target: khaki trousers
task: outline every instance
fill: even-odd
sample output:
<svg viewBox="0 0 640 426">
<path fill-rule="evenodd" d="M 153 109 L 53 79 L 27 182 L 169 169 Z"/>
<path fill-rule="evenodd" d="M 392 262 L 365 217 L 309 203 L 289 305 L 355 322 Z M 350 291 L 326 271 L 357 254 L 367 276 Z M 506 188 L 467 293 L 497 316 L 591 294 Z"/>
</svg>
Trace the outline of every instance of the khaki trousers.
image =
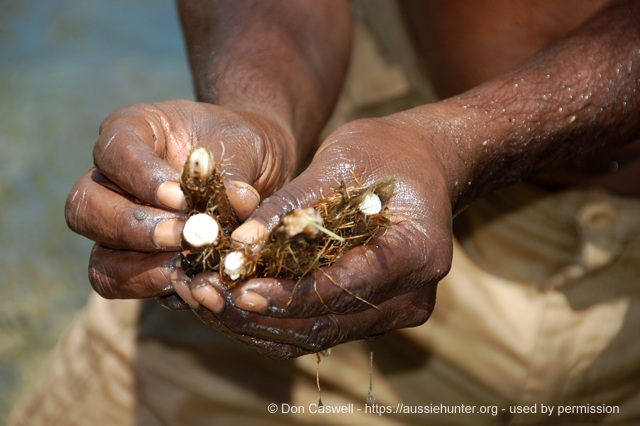
<svg viewBox="0 0 640 426">
<path fill-rule="evenodd" d="M 292 424 L 344 425 L 351 424 L 386 425 L 420 424 L 457 425 L 530 424 L 640 424 L 640 201 L 585 189 L 551 193 L 522 185 L 505 190 L 476 203 L 457 219 L 454 261 L 451 273 L 440 283 L 435 313 L 426 325 L 336 347 L 318 366 L 324 407 L 318 408 L 315 355 L 288 361 L 273 361 L 257 354 L 253 350 L 203 326 L 190 312 L 169 312 L 149 301 L 109 301 L 93 296 L 56 349 L 39 383 L 15 408 L 9 419 L 9 425 L 202 425 L 233 424 L 271 425 Z M 370 354 L 373 358 L 372 387 L 370 392 Z M 340 409 L 342 413 L 322 413 Z"/>
</svg>

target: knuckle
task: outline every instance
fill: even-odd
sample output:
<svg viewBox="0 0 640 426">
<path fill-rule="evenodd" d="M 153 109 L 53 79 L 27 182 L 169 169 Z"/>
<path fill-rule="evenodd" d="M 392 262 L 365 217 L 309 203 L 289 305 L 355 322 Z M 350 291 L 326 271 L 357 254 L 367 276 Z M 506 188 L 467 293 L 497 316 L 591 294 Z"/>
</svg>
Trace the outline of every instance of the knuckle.
<svg viewBox="0 0 640 426">
<path fill-rule="evenodd" d="M 325 312 L 328 310 L 333 313 L 337 313 L 344 314 L 362 310 L 369 307 L 364 301 L 369 302 L 372 298 L 372 290 L 368 291 L 364 293 L 365 286 L 357 285 L 359 291 L 351 291 L 343 287 L 337 287 L 336 289 L 328 299 L 325 297 L 322 304 L 325 308 Z M 369 286 L 368 289 L 371 289 L 375 286 Z"/>
<path fill-rule="evenodd" d="M 87 192 L 87 188 L 82 179 L 77 182 L 68 195 L 65 202 L 64 213 L 67 226 L 73 231 L 82 235 L 88 236 L 88 233 L 86 229 L 86 219 L 90 197 Z"/>
<path fill-rule="evenodd" d="M 114 148 L 115 142 L 117 142 L 116 135 L 123 129 L 134 127 L 139 124 L 144 123 L 148 124 L 152 116 L 150 112 L 154 109 L 150 104 L 136 104 L 124 107 L 112 113 L 103 120 L 99 128 L 99 136 L 94 146 L 93 154 L 94 162 L 97 166 L 108 160 L 110 154 Z"/>
<path fill-rule="evenodd" d="M 404 327 L 416 327 L 421 325 L 427 322 L 430 317 L 434 307 L 433 299 L 427 298 L 427 300 L 422 302 L 420 306 L 413 310 L 412 314 Z"/>
<path fill-rule="evenodd" d="M 79 189 L 76 185 L 68 195 L 65 204 L 64 213 L 65 211 L 65 220 L 69 228 L 75 232 L 78 231 L 78 224 L 79 220 L 80 212 L 84 203 L 85 192 L 80 188 Z"/>
<path fill-rule="evenodd" d="M 330 314 L 321 317 L 316 320 L 311 327 L 304 340 L 301 347 L 311 352 L 318 352 L 341 343 L 346 340 L 346 336 L 336 315 Z"/>
<path fill-rule="evenodd" d="M 332 134 L 328 137 L 326 142 L 320 147 L 319 152 L 326 153 L 340 153 L 348 146 L 355 144 L 355 148 L 361 145 L 360 141 L 378 133 L 380 129 L 380 122 L 381 118 L 360 118 L 344 124 Z"/>
<path fill-rule="evenodd" d="M 374 118 L 358 118 L 360 119 L 353 120 L 341 126 L 339 132 L 346 135 L 355 136 L 374 131 L 380 126 L 376 123 L 379 123 L 380 119 Z"/>
<path fill-rule="evenodd" d="M 100 259 L 100 256 L 96 254 L 97 244 L 93 249 L 90 259 L 88 274 L 89 281 L 95 292 L 105 299 L 114 299 L 118 297 L 115 290 L 114 281 L 111 277 L 108 269 Z"/>
<path fill-rule="evenodd" d="M 107 278 L 94 268 L 89 268 L 89 280 L 94 291 L 102 297 L 106 299 L 113 299 L 117 298 L 114 293 L 112 284 Z"/>
<path fill-rule="evenodd" d="M 149 105 L 140 103 L 138 104 L 134 104 L 123 107 L 115 111 L 110 114 L 101 122 L 99 130 L 99 134 L 109 130 L 114 126 L 114 123 L 124 120 L 128 120 L 133 117 L 137 117 L 147 109 L 148 109 Z"/>
</svg>

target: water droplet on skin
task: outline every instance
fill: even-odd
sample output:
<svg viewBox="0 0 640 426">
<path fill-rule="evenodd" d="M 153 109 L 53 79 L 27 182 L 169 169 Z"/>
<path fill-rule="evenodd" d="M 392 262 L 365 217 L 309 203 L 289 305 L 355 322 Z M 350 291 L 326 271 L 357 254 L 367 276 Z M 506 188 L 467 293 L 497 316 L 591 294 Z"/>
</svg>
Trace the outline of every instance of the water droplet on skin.
<svg viewBox="0 0 640 426">
<path fill-rule="evenodd" d="M 618 162 L 614 160 L 610 162 L 609 167 L 610 171 L 615 172 L 617 172 L 619 168 L 619 166 Z"/>
</svg>

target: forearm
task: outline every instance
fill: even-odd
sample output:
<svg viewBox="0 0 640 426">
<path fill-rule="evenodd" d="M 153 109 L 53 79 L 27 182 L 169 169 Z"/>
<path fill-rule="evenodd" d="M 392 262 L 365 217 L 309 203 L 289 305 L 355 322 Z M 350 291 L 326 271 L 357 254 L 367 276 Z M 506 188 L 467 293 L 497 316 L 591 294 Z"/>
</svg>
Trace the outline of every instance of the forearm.
<svg viewBox="0 0 640 426">
<path fill-rule="evenodd" d="M 458 96 L 438 103 L 448 132 L 443 132 L 429 127 L 433 121 L 424 119 L 434 111 L 429 105 L 401 113 L 401 118 L 422 127 L 422 135 L 449 133 L 449 138 L 435 142 L 441 154 L 448 181 L 454 212 L 458 211 L 475 198 L 491 190 L 551 169 L 574 164 L 636 139 L 640 128 L 640 99 L 637 92 L 640 75 L 640 28 L 638 21 L 640 6 L 639 2 L 620 2 L 562 40 L 503 75 Z"/>
<path fill-rule="evenodd" d="M 235 109 L 253 112 L 277 121 L 291 131 L 298 144 L 298 156 L 304 156 L 331 113 L 340 90 L 348 62 L 351 42 L 351 22 L 348 2 L 341 0 L 307 1 L 191 0 L 179 0 L 179 8 L 198 99 Z"/>
</svg>

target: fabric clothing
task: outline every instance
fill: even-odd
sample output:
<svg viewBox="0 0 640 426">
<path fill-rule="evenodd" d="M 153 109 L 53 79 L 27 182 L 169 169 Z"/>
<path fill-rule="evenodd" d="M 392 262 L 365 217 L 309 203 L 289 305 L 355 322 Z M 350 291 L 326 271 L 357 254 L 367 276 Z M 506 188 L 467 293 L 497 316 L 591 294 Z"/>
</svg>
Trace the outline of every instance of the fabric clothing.
<svg viewBox="0 0 640 426">
<path fill-rule="evenodd" d="M 318 364 L 323 405 L 348 411 L 341 414 L 312 413 L 318 401 L 315 355 L 288 361 L 273 361 L 206 327 L 189 312 L 170 312 L 149 301 L 108 301 L 94 295 L 58 347 L 36 391 L 13 413 L 9 425 L 42 425 L 111 424 L 125 425 L 298 424 L 351 424 L 392 425 L 433 423 L 441 425 L 546 424 L 638 424 L 640 420 L 640 343 L 640 201 L 586 189 L 548 193 L 535 187 L 521 186 L 504 190 L 476 203 L 457 219 L 453 271 L 440 284 L 434 316 L 423 326 L 391 332 L 382 337 L 338 346 Z M 365 406 L 369 395 L 371 352 L 373 356 L 373 386 L 374 410 L 422 410 L 415 414 L 373 413 Z M 618 410 L 613 414 L 592 413 L 557 415 L 558 406 L 587 410 Z M 536 414 L 510 413 L 531 406 Z M 555 408 L 551 416 L 541 412 L 543 405 Z M 268 413 L 269 404 L 276 404 L 277 414 Z M 440 409 L 443 413 L 423 413 Z"/>
</svg>

